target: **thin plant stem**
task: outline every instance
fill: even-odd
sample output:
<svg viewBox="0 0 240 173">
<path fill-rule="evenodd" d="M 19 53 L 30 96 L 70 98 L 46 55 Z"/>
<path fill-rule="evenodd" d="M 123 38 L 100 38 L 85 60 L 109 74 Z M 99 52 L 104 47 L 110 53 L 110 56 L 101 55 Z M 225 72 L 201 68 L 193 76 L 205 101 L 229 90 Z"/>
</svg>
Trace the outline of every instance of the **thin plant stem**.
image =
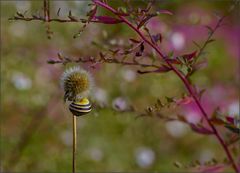
<svg viewBox="0 0 240 173">
<path fill-rule="evenodd" d="M 166 56 L 160 51 L 159 47 L 150 42 L 142 33 L 142 32 L 124 17 L 118 14 L 116 10 L 104 3 L 96 0 L 97 1 L 94 1 L 96 4 L 106 9 L 116 15 L 126 24 L 131 28 L 148 44 L 157 51 L 157 52 L 165 61 L 174 72 L 181 80 L 184 84 L 189 93 L 193 98 L 196 104 L 200 110 L 203 115 L 203 116 L 208 123 L 211 128 L 212 129 L 215 136 L 218 140 L 223 148 L 235 172 L 239 172 L 238 168 L 235 163 L 233 158 L 227 146 L 220 135 L 215 126 L 213 125 L 208 117 L 208 116 L 201 104 L 196 94 L 193 90 L 192 86 L 184 75 L 177 69 L 168 61 L 166 60 Z"/>
<path fill-rule="evenodd" d="M 77 130 L 76 125 L 77 121 L 76 123 L 77 120 L 75 115 L 74 114 L 72 119 L 73 121 L 73 132 L 72 130 L 73 134 L 73 139 L 72 150 L 73 148 L 72 155 L 72 173 L 75 173 L 76 171 L 76 159 L 77 143 Z"/>
<path fill-rule="evenodd" d="M 49 3 L 50 5 L 49 0 L 45 0 L 43 1 L 44 3 L 44 18 L 46 22 L 49 22 L 50 14 L 50 10 L 49 12 L 50 8 L 49 10 Z"/>
</svg>

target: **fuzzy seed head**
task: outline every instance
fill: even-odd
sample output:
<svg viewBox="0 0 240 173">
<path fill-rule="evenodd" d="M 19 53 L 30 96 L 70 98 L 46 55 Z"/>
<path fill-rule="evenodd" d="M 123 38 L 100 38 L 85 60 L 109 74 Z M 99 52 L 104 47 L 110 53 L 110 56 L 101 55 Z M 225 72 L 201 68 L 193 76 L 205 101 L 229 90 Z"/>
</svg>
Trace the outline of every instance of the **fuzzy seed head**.
<svg viewBox="0 0 240 173">
<path fill-rule="evenodd" d="M 64 97 L 64 101 L 68 100 L 69 101 L 77 101 L 83 98 L 88 96 L 92 88 L 93 82 L 91 75 L 86 71 L 78 67 L 74 67 L 65 71 L 62 76 L 61 81 L 61 86 L 64 90 L 65 94 Z"/>
</svg>

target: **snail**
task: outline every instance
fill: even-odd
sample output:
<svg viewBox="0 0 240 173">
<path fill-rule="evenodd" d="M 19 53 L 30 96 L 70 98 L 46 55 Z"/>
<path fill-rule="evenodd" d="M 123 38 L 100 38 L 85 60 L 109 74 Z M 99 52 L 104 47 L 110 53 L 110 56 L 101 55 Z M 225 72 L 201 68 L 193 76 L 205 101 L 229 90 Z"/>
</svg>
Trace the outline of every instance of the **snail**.
<svg viewBox="0 0 240 173">
<path fill-rule="evenodd" d="M 79 101 L 74 101 L 69 105 L 69 109 L 72 113 L 73 115 L 77 116 L 81 116 L 89 113 L 90 111 L 91 113 L 92 107 L 92 106 L 90 102 L 87 98 L 84 98 Z"/>
<path fill-rule="evenodd" d="M 90 102 L 87 97 L 91 93 L 93 86 L 93 80 L 91 75 L 85 70 L 81 68 L 77 67 L 73 67 L 68 69 L 63 73 L 63 74 L 61 78 L 61 86 L 64 90 L 64 101 L 70 101 L 71 103 L 69 106 L 69 110 L 71 111 L 73 115 L 77 116 L 81 116 L 88 113 L 92 110 L 92 106 Z"/>
</svg>

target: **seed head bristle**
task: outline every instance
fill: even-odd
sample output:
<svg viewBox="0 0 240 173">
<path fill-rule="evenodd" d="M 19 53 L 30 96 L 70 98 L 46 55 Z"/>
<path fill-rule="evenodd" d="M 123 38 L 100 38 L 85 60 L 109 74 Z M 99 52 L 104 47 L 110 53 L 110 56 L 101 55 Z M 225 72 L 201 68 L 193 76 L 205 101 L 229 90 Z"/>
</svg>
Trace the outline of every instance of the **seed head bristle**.
<svg viewBox="0 0 240 173">
<path fill-rule="evenodd" d="M 68 100 L 71 101 L 75 101 L 88 96 L 92 88 L 93 82 L 91 75 L 86 71 L 77 67 L 73 67 L 65 71 L 62 76 L 61 81 L 61 87 L 64 89 L 65 93 L 64 97 L 64 101 Z"/>
</svg>

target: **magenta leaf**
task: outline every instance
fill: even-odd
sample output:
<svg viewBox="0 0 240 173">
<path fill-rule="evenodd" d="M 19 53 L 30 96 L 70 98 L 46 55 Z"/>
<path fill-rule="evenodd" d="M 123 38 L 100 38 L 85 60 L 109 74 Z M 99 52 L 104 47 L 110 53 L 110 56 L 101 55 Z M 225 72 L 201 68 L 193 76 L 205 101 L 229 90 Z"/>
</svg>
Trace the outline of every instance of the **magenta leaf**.
<svg viewBox="0 0 240 173">
<path fill-rule="evenodd" d="M 214 165 L 204 165 L 194 169 L 194 173 L 195 171 L 197 172 L 206 173 L 210 173 L 210 172 L 212 173 L 223 172 L 226 168 L 228 165 L 221 164 L 218 164 Z"/>
<path fill-rule="evenodd" d="M 206 135 L 210 135 L 214 134 L 212 131 L 200 125 L 192 124 L 194 123 L 189 123 L 189 125 L 190 125 L 192 130 L 198 133 Z"/>
<path fill-rule="evenodd" d="M 226 119 L 229 123 L 234 124 L 234 118 L 229 116 L 226 116 Z"/>
<path fill-rule="evenodd" d="M 210 166 L 212 165 L 203 166 L 199 168 L 198 169 L 199 172 L 205 172 L 203 173 L 207 172 L 206 173 L 210 172 L 214 173 L 212 172 L 223 172 L 226 168 L 227 166 L 223 164 L 216 164 L 218 165 L 214 165 Z"/>
<path fill-rule="evenodd" d="M 197 51 L 195 51 L 189 54 L 182 55 L 182 57 L 186 60 L 190 61 L 194 58 L 196 57 L 197 53 Z"/>
<path fill-rule="evenodd" d="M 190 103 L 194 101 L 195 100 L 191 97 L 185 97 L 180 99 L 179 99 L 175 102 L 179 105 L 185 105 Z"/>
<path fill-rule="evenodd" d="M 181 62 L 177 59 L 171 59 L 170 58 L 166 59 L 167 61 L 173 64 L 181 64 Z"/>
<path fill-rule="evenodd" d="M 157 72 L 167 72 L 171 70 L 172 69 L 164 65 L 163 65 L 157 69 Z"/>
<path fill-rule="evenodd" d="M 106 24 L 115 24 L 123 22 L 122 21 L 122 20 L 115 18 L 107 16 L 94 16 L 93 18 L 94 22 Z"/>
</svg>

